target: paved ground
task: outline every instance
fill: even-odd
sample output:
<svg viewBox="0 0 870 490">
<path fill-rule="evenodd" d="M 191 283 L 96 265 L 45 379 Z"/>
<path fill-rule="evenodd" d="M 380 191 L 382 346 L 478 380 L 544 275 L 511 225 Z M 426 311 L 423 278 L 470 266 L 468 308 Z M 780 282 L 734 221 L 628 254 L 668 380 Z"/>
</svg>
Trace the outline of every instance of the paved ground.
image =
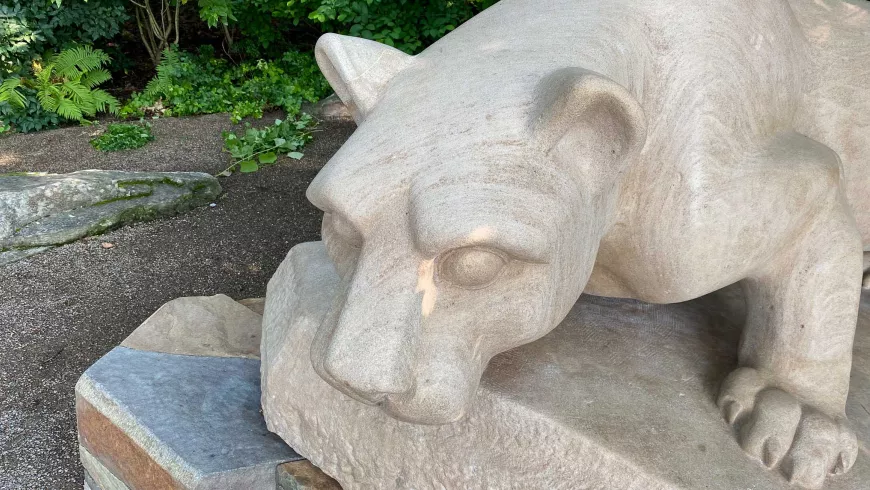
<svg viewBox="0 0 870 490">
<path fill-rule="evenodd" d="M 222 180 L 225 192 L 213 208 L 200 209 L 180 217 L 132 226 L 98 237 L 84 240 L 0 269 L 0 489 L 82 489 L 82 473 L 78 462 L 72 389 L 81 372 L 117 344 L 163 303 L 177 297 L 223 293 L 237 299 L 263 296 L 266 283 L 288 250 L 296 243 L 319 239 L 320 212 L 306 201 L 303 193 L 316 172 L 353 131 L 353 124 L 324 124 L 300 162 L 284 160 L 255 174 L 233 176 Z M 155 121 L 153 131 L 158 140 L 138 151 L 109 154 L 95 152 L 87 142 L 91 128 L 73 128 L 0 138 L 0 172 L 29 171 L 65 172 L 89 168 L 162 171 L 220 171 L 230 162 L 221 151 L 220 131 L 232 127 L 225 115 L 199 117 Z M 104 250 L 100 242 L 112 242 L 116 247 Z"/>
</svg>

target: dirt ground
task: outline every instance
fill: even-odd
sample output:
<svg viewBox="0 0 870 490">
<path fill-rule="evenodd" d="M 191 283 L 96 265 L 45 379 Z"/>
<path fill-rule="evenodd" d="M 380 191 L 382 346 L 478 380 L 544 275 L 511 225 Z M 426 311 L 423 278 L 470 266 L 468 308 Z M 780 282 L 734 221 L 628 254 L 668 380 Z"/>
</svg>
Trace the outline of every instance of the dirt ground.
<svg viewBox="0 0 870 490">
<path fill-rule="evenodd" d="M 162 304 L 177 297 L 224 293 L 236 299 L 264 296 L 266 283 L 290 248 L 297 243 L 319 239 L 320 213 L 303 196 L 310 180 L 355 129 L 353 123 L 324 123 L 300 161 L 285 159 L 258 172 L 221 179 L 225 192 L 213 206 L 170 219 L 139 224 L 62 247 L 0 269 L 0 489 L 82 489 L 83 475 L 78 461 L 74 409 L 74 385 L 82 371 L 114 347 Z M 141 149 L 116 153 L 99 153 L 87 143 L 94 129 L 77 127 L 0 138 L 0 173 L 23 171 L 67 172 L 89 168 L 152 171 L 200 171 L 215 173 L 229 165 L 229 157 L 222 150 L 221 130 L 234 128 L 226 115 L 155 120 L 152 128 L 157 140 Z M 114 243 L 114 248 L 104 249 L 101 242 Z"/>
</svg>

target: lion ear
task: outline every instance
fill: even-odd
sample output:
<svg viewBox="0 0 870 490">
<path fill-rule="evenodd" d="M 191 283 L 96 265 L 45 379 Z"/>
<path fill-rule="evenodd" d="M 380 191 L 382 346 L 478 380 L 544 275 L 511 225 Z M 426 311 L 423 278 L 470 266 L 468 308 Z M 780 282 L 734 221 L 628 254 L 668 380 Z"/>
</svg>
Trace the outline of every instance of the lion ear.
<svg viewBox="0 0 870 490">
<path fill-rule="evenodd" d="M 542 81 L 537 90 L 537 108 L 532 123 L 532 132 L 539 143 L 548 153 L 570 162 L 578 162 L 585 167 L 580 170 L 591 177 L 595 175 L 603 179 L 614 176 L 620 172 L 632 155 L 639 153 L 646 141 L 646 119 L 642 107 L 627 89 L 605 76 L 579 68 L 566 68 L 553 73 Z"/>
<path fill-rule="evenodd" d="M 361 123 L 375 106 L 388 82 L 412 61 L 413 57 L 399 50 L 371 40 L 334 34 L 325 34 L 319 38 L 315 48 L 315 56 L 321 71 L 344 104 L 348 107 L 357 123 Z"/>
</svg>

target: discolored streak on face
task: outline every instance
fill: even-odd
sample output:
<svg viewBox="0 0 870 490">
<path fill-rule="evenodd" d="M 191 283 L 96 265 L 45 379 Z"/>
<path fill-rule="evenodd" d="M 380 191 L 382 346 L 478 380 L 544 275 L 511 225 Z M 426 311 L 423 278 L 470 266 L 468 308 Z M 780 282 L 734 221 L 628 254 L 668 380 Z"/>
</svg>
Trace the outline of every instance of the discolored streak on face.
<svg viewBox="0 0 870 490">
<path fill-rule="evenodd" d="M 423 260 L 420 264 L 418 275 L 418 280 L 416 290 L 417 293 L 422 293 L 421 304 L 421 313 L 423 317 L 428 317 L 434 309 L 438 294 L 437 287 L 435 283 L 435 262 L 433 258 L 427 260 Z"/>
</svg>

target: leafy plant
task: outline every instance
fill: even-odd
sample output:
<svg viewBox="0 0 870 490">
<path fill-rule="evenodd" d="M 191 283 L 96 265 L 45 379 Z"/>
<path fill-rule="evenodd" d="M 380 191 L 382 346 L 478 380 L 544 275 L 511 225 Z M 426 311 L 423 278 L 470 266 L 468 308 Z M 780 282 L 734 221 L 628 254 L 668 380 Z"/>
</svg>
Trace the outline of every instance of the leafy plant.
<svg viewBox="0 0 870 490">
<path fill-rule="evenodd" d="M 298 151 L 312 138 L 313 119 L 309 115 L 305 114 L 294 121 L 284 121 L 277 119 L 274 124 L 262 129 L 258 129 L 251 127 L 250 123 L 245 123 L 245 132 L 240 135 L 227 131 L 221 133 L 225 143 L 224 150 L 232 156 L 233 163 L 218 176 L 228 176 L 235 170 L 245 173 L 255 172 L 263 165 L 270 165 L 277 161 L 278 154 L 283 153 L 293 159 L 301 159 L 304 155 Z"/>
<path fill-rule="evenodd" d="M 481 10 L 496 2 L 492 0 L 428 0 L 424 1 L 402 0 L 289 0 L 287 5 L 298 4 L 311 6 L 308 18 L 321 24 L 324 31 L 340 32 L 381 42 L 412 54 L 419 51 L 455 28 Z"/>
<path fill-rule="evenodd" d="M 322 32 L 334 32 L 362 37 L 378 41 L 410 53 L 418 52 L 484 9 L 493 4 L 495 0 L 228 0 L 210 0 L 230 3 L 235 21 L 231 22 L 250 43 L 242 41 L 239 45 L 255 44 L 262 50 L 267 50 L 273 45 L 281 45 L 285 40 L 287 31 L 315 31 L 313 37 Z"/>
<path fill-rule="evenodd" d="M 237 64 L 213 56 L 213 50 L 202 48 L 199 54 L 181 52 L 173 49 L 165 50 L 156 75 L 148 84 L 143 92 L 134 95 L 121 111 L 122 115 L 142 116 L 150 108 L 159 104 L 165 107 L 164 115 L 190 115 L 229 112 L 235 123 L 248 116 L 261 117 L 264 110 L 280 107 L 291 118 L 298 114 L 304 100 L 315 102 L 329 93 L 329 86 L 320 73 L 311 54 L 292 52 L 285 53 L 280 59 L 271 61 L 260 60 Z"/>
<path fill-rule="evenodd" d="M 0 4 L 0 79 L 27 73 L 32 62 L 41 58 L 46 51 L 58 51 L 77 44 L 92 44 L 112 38 L 120 33 L 122 24 L 130 17 L 125 8 L 125 0 L 3 0 Z"/>
<path fill-rule="evenodd" d="M 87 117 L 92 117 L 98 112 L 106 112 L 117 113 L 119 105 L 117 100 L 102 89 L 96 88 L 112 77 L 102 66 L 109 62 L 109 58 L 103 51 L 86 46 L 82 46 L 65 50 L 58 54 L 49 56 L 44 63 L 33 62 L 33 78 L 9 78 L 0 83 L 0 102 L 6 102 L 21 109 L 25 108 L 25 96 L 18 88 L 23 87 L 34 89 L 40 105 L 46 111 L 55 113 L 67 119 L 85 123 Z"/>
<path fill-rule="evenodd" d="M 117 123 L 108 125 L 107 129 L 100 135 L 90 140 L 90 143 L 95 149 L 107 152 L 140 148 L 155 139 L 151 131 L 151 124 L 147 122 L 137 124 L 123 124 Z"/>
<path fill-rule="evenodd" d="M 29 88 L 23 87 L 18 89 L 18 92 L 24 96 L 24 106 L 13 106 L 6 102 L 0 102 L 0 126 L 6 127 L 6 131 L 31 132 L 51 128 L 56 126 L 61 122 L 61 118 L 55 113 L 44 110 L 41 106 L 36 96 L 36 91 Z"/>
</svg>

